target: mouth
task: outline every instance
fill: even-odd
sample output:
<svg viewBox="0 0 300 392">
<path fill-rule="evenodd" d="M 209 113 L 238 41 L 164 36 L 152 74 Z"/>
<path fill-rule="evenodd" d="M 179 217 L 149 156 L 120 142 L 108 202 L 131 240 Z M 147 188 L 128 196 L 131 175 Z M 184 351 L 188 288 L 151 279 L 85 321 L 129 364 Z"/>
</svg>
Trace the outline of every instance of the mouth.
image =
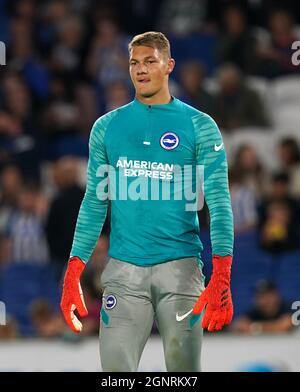
<svg viewBox="0 0 300 392">
<path fill-rule="evenodd" d="M 136 80 L 139 82 L 137 83 L 145 84 L 150 82 L 150 79 L 148 78 L 143 78 Z"/>
</svg>

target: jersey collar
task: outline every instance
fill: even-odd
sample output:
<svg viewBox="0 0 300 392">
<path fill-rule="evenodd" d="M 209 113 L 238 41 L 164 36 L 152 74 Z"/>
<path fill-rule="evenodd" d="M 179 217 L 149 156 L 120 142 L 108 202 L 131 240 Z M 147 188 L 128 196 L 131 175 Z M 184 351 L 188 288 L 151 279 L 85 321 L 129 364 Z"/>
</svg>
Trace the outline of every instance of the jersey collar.
<svg viewBox="0 0 300 392">
<path fill-rule="evenodd" d="M 162 108 L 168 109 L 173 107 L 176 103 L 177 99 L 172 95 L 171 96 L 171 100 L 169 103 L 165 104 L 145 104 L 140 101 L 135 97 L 133 101 L 133 103 L 134 105 L 143 109 L 152 108 Z"/>
</svg>

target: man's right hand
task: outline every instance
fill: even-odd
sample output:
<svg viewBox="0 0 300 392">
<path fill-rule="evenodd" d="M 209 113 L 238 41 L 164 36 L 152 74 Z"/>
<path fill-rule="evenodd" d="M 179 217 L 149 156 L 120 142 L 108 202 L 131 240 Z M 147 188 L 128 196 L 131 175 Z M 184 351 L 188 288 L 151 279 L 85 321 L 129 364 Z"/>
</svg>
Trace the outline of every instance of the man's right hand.
<svg viewBox="0 0 300 392">
<path fill-rule="evenodd" d="M 67 269 L 65 274 L 63 286 L 62 296 L 60 306 L 65 319 L 69 326 L 73 331 L 77 333 L 81 332 L 82 328 L 82 323 L 78 319 L 74 313 L 76 308 L 81 317 L 84 317 L 88 315 L 88 312 L 85 304 L 81 287 L 80 282 L 80 276 L 85 267 L 85 263 L 78 257 L 71 257 L 69 260 Z"/>
</svg>

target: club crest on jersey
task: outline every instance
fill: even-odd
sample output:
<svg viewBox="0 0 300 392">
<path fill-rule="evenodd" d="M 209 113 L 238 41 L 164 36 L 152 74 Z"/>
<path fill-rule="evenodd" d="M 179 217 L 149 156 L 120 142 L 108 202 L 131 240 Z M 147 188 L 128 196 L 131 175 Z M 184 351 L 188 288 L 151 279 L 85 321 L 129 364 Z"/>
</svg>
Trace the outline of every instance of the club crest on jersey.
<svg viewBox="0 0 300 392">
<path fill-rule="evenodd" d="M 117 300 L 115 296 L 110 294 L 111 295 L 108 295 L 105 299 L 105 307 L 107 310 L 111 310 L 112 309 L 116 306 L 117 302 Z"/>
<path fill-rule="evenodd" d="M 160 139 L 160 143 L 161 147 L 167 150 L 172 150 L 176 148 L 178 146 L 179 142 L 179 138 L 175 133 L 171 132 L 167 132 L 162 135 Z"/>
</svg>

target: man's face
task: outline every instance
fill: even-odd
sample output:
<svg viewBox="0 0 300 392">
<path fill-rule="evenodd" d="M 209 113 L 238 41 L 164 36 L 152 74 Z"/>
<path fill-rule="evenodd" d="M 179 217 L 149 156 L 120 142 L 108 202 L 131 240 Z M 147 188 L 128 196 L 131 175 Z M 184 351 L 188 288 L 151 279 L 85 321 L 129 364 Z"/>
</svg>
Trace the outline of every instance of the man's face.
<svg viewBox="0 0 300 392">
<path fill-rule="evenodd" d="M 256 296 L 256 300 L 258 308 L 266 315 L 268 316 L 272 315 L 276 313 L 280 305 L 280 298 L 277 292 L 275 291 L 270 291 L 268 292 L 259 294 Z"/>
<path fill-rule="evenodd" d="M 151 97 L 157 94 L 168 82 L 168 76 L 174 66 L 174 60 L 167 57 L 167 55 L 155 48 L 144 46 L 136 46 L 131 49 L 129 64 L 129 69 L 131 78 L 138 96 L 145 97 Z"/>
</svg>

